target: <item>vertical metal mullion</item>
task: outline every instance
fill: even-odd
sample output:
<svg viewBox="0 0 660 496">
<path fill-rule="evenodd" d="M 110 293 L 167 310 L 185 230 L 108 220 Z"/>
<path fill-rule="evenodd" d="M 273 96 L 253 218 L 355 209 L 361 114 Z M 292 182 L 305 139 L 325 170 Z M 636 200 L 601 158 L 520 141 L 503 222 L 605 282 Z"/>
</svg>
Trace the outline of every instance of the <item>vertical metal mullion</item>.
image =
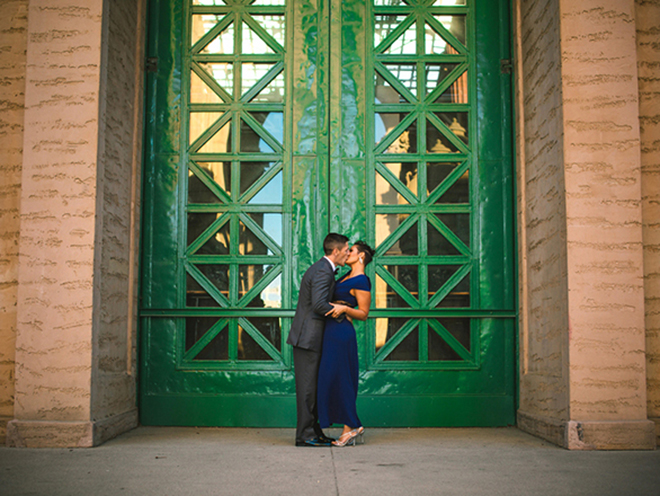
<svg viewBox="0 0 660 496">
<path fill-rule="evenodd" d="M 418 326 L 418 343 L 419 363 L 428 363 L 428 325 L 425 319 L 421 319 Z"/>
</svg>

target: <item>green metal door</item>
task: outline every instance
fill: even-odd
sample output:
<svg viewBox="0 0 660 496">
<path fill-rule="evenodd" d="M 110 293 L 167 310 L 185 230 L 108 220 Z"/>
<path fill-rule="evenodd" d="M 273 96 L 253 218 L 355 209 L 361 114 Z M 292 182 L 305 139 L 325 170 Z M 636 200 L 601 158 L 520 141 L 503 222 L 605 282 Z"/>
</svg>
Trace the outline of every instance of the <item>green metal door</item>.
<svg viewBox="0 0 660 496">
<path fill-rule="evenodd" d="M 373 283 L 371 319 L 356 325 L 361 366 L 358 411 L 367 426 L 482 426 L 514 423 L 515 324 L 510 85 L 500 60 L 508 58 L 508 5 L 490 0 L 152 0 L 150 14 L 143 239 L 140 406 L 143 425 L 290 426 L 295 425 L 295 395 L 290 347 L 285 344 L 302 274 L 321 254 L 322 239 L 329 230 L 368 241 L 378 252 L 368 271 Z"/>
</svg>

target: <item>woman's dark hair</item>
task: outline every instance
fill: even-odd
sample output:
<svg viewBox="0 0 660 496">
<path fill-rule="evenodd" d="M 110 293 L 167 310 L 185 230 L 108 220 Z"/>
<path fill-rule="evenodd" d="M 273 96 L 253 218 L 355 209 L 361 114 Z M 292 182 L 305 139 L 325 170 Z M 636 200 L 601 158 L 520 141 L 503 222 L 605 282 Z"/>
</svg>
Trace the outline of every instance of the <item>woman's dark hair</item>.
<svg viewBox="0 0 660 496">
<path fill-rule="evenodd" d="M 375 253 L 373 249 L 363 241 L 357 241 L 354 245 L 360 253 L 364 254 L 364 264 L 365 266 L 369 264 L 373 258 L 374 253 Z"/>
</svg>

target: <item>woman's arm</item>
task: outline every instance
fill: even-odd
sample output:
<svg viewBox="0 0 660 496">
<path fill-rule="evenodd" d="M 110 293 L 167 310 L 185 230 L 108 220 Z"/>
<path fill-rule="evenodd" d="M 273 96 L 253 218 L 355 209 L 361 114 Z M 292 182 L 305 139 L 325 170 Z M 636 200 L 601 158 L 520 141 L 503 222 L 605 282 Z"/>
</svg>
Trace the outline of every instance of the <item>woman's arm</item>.
<svg viewBox="0 0 660 496">
<path fill-rule="evenodd" d="M 358 305 L 357 309 L 341 304 L 331 304 L 335 307 L 325 315 L 335 318 L 344 313 L 350 318 L 364 321 L 367 320 L 371 301 L 371 294 L 369 291 L 359 290 L 354 290 Z"/>
</svg>

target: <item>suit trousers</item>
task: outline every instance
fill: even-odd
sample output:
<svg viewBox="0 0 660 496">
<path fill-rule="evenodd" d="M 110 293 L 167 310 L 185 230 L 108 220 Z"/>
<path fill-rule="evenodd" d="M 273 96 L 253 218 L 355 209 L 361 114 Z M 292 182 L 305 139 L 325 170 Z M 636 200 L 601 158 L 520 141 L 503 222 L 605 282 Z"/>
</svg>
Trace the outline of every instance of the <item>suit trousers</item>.
<svg viewBox="0 0 660 496">
<path fill-rule="evenodd" d="M 293 346 L 293 353 L 294 367 L 296 390 L 297 418 L 296 441 L 301 441 L 310 440 L 323 433 L 318 423 L 317 402 L 317 382 L 321 353 Z"/>
</svg>

